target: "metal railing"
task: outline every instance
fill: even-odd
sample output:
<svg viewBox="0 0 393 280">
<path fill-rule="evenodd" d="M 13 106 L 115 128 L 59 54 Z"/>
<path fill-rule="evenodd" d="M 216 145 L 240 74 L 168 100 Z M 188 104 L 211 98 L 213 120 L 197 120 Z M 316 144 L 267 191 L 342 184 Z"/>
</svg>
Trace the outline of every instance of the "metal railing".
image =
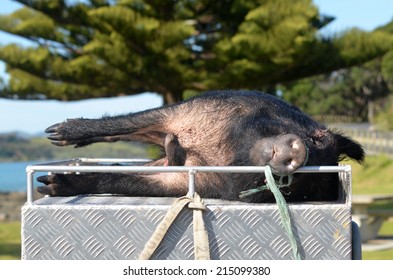
<svg viewBox="0 0 393 280">
<path fill-rule="evenodd" d="M 188 194 L 193 195 L 195 191 L 195 174 L 199 172 L 214 173 L 262 173 L 266 170 L 264 166 L 163 166 L 125 165 L 88 165 L 88 164 L 111 163 L 145 163 L 150 160 L 132 159 L 102 159 L 80 158 L 67 161 L 30 165 L 26 167 L 27 179 L 27 203 L 32 203 L 34 199 L 33 195 L 34 185 L 34 174 L 37 172 L 64 173 L 88 173 L 92 172 L 97 173 L 137 173 L 141 172 L 146 173 L 165 173 L 187 172 L 189 176 L 188 184 L 189 188 Z M 307 166 L 299 168 L 295 173 L 338 173 L 343 172 L 351 174 L 351 165 L 343 165 L 341 166 Z"/>
</svg>

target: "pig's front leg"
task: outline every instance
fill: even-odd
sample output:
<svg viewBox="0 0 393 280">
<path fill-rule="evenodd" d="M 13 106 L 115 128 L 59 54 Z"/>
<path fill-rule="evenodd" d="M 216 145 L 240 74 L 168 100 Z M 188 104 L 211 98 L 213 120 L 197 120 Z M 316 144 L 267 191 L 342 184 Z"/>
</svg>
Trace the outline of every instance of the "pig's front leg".
<svg viewBox="0 0 393 280">
<path fill-rule="evenodd" d="M 154 143 L 162 146 L 166 135 L 166 123 L 171 116 L 169 108 L 161 108 L 146 111 L 139 113 L 125 115 L 112 117 L 104 117 L 100 119 L 83 119 L 85 118 L 69 119 L 64 122 L 55 124 L 47 128 L 45 132 L 51 134 L 47 137 L 57 146 L 75 145 L 77 147 L 85 146 L 97 142 L 133 141 L 138 141 Z"/>
</svg>

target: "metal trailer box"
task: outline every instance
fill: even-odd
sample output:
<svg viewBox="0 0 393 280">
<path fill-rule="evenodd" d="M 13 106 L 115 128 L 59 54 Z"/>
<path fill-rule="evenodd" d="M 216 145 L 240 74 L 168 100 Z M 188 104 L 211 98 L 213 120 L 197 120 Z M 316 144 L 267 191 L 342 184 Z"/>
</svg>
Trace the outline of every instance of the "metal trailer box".
<svg viewBox="0 0 393 280">
<path fill-rule="evenodd" d="M 38 165 L 28 167 L 28 201 L 22 208 L 22 259 L 136 259 L 173 202 L 175 198 L 127 197 L 108 195 L 94 195 L 66 197 L 46 197 L 33 201 L 32 188 L 34 173 L 38 171 L 58 172 L 60 170 L 67 172 L 79 170 L 83 172 L 97 166 L 88 161 L 78 166 L 67 166 L 70 164 Z M 207 209 L 202 215 L 208 232 L 211 259 L 294 259 L 288 236 L 282 226 L 277 204 L 253 204 L 212 199 L 204 199 Z M 302 259 L 352 259 L 353 252 L 351 218 L 351 170 L 349 165 L 338 167 L 304 167 L 298 172 L 339 172 L 341 193 L 339 201 L 310 203 L 288 204 L 292 222 L 292 227 Z M 184 208 L 172 225 L 151 259 L 193 259 L 193 250 L 192 211 Z M 106 167 L 98 166 L 98 173 L 108 169 L 113 173 L 114 166 Z M 264 167 L 242 167 L 251 170 Z M 204 172 L 207 167 L 202 167 L 196 172 Z M 172 173 L 180 168 L 166 167 L 172 169 Z M 138 172 L 137 168 L 130 172 Z"/>
</svg>

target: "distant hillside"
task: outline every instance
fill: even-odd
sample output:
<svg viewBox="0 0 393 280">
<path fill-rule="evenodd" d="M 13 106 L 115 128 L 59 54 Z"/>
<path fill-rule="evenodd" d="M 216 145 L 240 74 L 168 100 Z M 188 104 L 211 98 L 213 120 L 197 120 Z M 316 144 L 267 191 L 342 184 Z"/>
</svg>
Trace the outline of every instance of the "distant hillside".
<svg viewBox="0 0 393 280">
<path fill-rule="evenodd" d="M 61 160 L 81 157 L 104 158 L 147 158 L 150 150 L 148 146 L 138 143 L 126 143 L 122 142 L 114 143 L 99 143 L 85 147 L 76 149 L 72 147 L 59 147 L 52 145 L 48 139 L 39 137 L 31 137 L 18 133 L 12 133 L 8 134 L 0 134 L 0 162 L 11 161 L 32 161 Z"/>
</svg>

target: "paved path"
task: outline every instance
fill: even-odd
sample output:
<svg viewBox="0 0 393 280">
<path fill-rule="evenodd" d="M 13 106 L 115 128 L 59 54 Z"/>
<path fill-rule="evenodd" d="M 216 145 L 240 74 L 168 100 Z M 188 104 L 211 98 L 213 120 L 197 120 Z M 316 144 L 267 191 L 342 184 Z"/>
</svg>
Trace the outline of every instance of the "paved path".
<svg viewBox="0 0 393 280">
<path fill-rule="evenodd" d="M 393 249 L 393 237 L 390 237 L 392 238 L 371 240 L 369 242 L 365 243 L 362 244 L 362 250 L 365 251 L 376 251 Z"/>
</svg>

